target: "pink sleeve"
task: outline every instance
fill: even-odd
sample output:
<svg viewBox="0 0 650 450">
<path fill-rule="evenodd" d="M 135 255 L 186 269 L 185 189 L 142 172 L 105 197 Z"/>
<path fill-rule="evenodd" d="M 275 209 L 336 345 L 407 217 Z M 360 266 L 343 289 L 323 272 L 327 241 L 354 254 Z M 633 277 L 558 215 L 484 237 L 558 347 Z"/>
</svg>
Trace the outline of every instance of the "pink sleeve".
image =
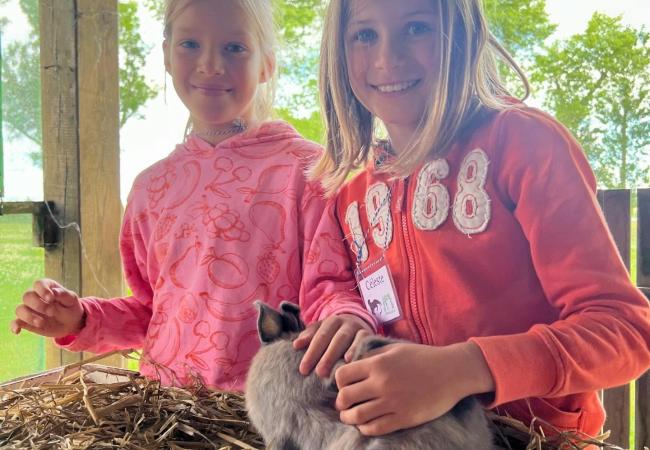
<svg viewBox="0 0 650 450">
<path fill-rule="evenodd" d="M 368 323 L 376 333 L 377 324 L 374 318 L 365 308 L 358 292 L 339 223 L 335 216 L 334 201 L 326 201 L 321 191 L 314 182 L 305 186 L 304 194 L 301 202 L 300 223 L 304 235 L 302 265 L 303 273 L 299 301 L 305 322 L 309 323 L 325 319 L 330 316 L 346 313 L 356 315 Z"/>
<path fill-rule="evenodd" d="M 86 314 L 85 326 L 78 335 L 55 339 L 56 345 L 71 351 L 87 351 L 95 353 L 103 353 L 115 350 L 134 348 L 142 348 L 152 314 L 151 308 L 153 292 L 152 287 L 146 278 L 146 248 L 143 238 L 147 231 L 141 222 L 132 217 L 131 210 L 127 205 L 120 236 L 120 250 L 126 278 L 133 292 L 133 296 L 104 299 L 93 297 L 82 298 L 81 301 Z"/>
</svg>

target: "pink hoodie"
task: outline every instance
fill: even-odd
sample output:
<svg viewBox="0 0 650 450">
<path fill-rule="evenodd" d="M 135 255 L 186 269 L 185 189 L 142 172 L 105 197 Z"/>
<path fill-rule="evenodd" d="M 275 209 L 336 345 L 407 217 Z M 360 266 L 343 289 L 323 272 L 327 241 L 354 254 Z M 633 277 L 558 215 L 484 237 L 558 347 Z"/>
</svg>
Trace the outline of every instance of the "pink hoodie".
<svg viewBox="0 0 650 450">
<path fill-rule="evenodd" d="M 141 372 L 168 385 L 186 385 L 199 377 L 208 387 L 243 391 L 246 370 L 259 345 L 253 301 L 259 299 L 276 307 L 283 299 L 299 303 L 307 324 L 334 314 L 352 313 L 375 325 L 358 296 L 343 240 L 331 203 L 325 201 L 318 185 L 305 181 L 304 168 L 322 150 L 315 144 L 305 140 L 286 122 L 275 121 L 265 123 L 214 146 L 192 135 L 167 157 L 145 170 L 137 177 L 129 197 L 120 237 L 120 247 L 126 278 L 134 296 L 107 300 L 90 297 L 81 299 L 87 314 L 86 324 L 79 335 L 58 339 L 57 343 L 66 349 L 99 353 L 116 349 L 143 348 Z"/>
</svg>

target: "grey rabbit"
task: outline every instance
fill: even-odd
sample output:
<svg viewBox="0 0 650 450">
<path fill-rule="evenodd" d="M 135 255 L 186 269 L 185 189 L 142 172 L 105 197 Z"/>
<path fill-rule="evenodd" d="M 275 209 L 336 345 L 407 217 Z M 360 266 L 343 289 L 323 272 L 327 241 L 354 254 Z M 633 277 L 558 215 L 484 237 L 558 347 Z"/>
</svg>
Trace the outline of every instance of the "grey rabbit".
<svg viewBox="0 0 650 450">
<path fill-rule="evenodd" d="M 268 450 L 421 450 L 425 449 L 442 450 L 492 450 L 492 433 L 483 409 L 473 397 L 468 397 L 460 401 L 451 411 L 439 418 L 416 427 L 391 433 L 380 437 L 368 437 L 361 434 L 356 427 L 344 424 L 339 419 L 339 414 L 333 407 L 337 392 L 333 374 L 342 361 L 338 363 L 329 378 L 323 379 L 312 372 L 309 376 L 302 376 L 297 369 L 305 351 L 296 351 L 291 343 L 305 327 L 299 316 L 299 307 L 289 302 L 282 302 L 279 312 L 258 301 L 258 330 L 262 346 L 253 359 L 248 375 L 246 391 L 246 405 L 251 422 L 264 438 Z M 371 350 L 399 341 L 376 336 L 369 336 L 356 348 L 353 360 L 360 359 Z"/>
</svg>

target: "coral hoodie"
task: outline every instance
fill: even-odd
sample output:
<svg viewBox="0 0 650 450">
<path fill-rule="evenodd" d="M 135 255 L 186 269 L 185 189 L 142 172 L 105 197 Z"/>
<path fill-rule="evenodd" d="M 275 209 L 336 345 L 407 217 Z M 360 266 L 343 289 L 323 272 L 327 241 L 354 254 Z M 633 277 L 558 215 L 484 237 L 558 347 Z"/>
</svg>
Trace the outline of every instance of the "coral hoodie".
<svg viewBox="0 0 650 450">
<path fill-rule="evenodd" d="M 253 301 L 259 299 L 276 307 L 283 299 L 299 303 L 307 323 L 335 314 L 351 313 L 361 317 L 374 326 L 374 319 L 367 313 L 358 296 L 341 233 L 333 212 L 333 204 L 325 202 L 318 185 L 305 182 L 304 171 L 307 164 L 320 154 L 320 147 L 304 139 L 287 123 L 274 120 L 232 137 L 214 146 L 192 135 L 167 157 L 142 172 L 136 179 L 128 200 L 120 236 L 120 249 L 126 277 L 133 296 L 108 300 L 91 297 L 81 299 L 86 315 L 86 323 L 79 335 L 57 339 L 59 345 L 74 351 L 84 350 L 98 353 L 124 348 L 142 348 L 144 356 L 140 368 L 144 375 L 160 379 L 164 385 L 185 385 L 198 378 L 209 387 L 231 390 L 243 390 L 246 371 L 259 345 Z"/>
<path fill-rule="evenodd" d="M 384 261 L 389 265 L 401 308 L 401 319 L 384 326 L 385 333 L 417 342 L 439 346 L 472 340 L 481 348 L 497 387 L 488 405 L 529 423 L 534 415 L 559 430 L 576 429 L 595 436 L 604 423 L 604 412 L 596 390 L 626 383 L 646 371 L 650 365 L 650 309 L 647 299 L 632 285 L 595 199 L 595 179 L 581 148 L 563 126 L 547 115 L 524 106 L 488 116 L 479 126 L 452 147 L 446 158 L 429 161 L 404 180 L 392 180 L 374 169 L 384 155 L 341 190 L 336 211 L 350 241 L 351 256 L 359 260 L 360 268 L 370 274 Z"/>
</svg>

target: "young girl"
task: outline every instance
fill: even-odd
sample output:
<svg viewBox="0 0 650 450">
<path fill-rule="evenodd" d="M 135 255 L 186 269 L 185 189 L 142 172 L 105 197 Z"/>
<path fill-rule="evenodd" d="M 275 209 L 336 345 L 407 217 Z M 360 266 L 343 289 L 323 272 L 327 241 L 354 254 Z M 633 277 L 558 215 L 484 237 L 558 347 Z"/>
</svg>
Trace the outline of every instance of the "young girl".
<svg viewBox="0 0 650 450">
<path fill-rule="evenodd" d="M 466 395 L 479 394 L 487 407 L 522 420 L 554 431 L 571 429 L 595 435 L 604 423 L 604 412 L 596 391 L 625 383 L 646 371 L 650 364 L 650 310 L 647 299 L 631 284 L 595 200 L 596 182 L 581 148 L 567 130 L 553 118 L 508 97 L 495 68 L 494 51 L 509 59 L 490 34 L 478 0 L 330 0 L 323 37 L 321 77 L 322 100 L 327 124 L 327 152 L 313 172 L 323 177 L 330 192 L 335 192 L 358 163 L 365 163 L 365 170 L 338 191 L 336 212 L 348 238 L 365 302 L 375 305 L 385 333 L 414 342 L 384 347 L 372 357 L 341 367 L 335 375 L 340 390 L 336 404 L 343 422 L 357 425 L 363 434 L 376 435 L 414 426 L 442 415 Z M 387 132 L 388 140 L 374 145 L 373 132 L 379 122 Z M 307 372 L 314 361 L 303 361 Z"/>
<path fill-rule="evenodd" d="M 127 204 L 120 239 L 120 247 L 127 280 L 134 296 L 107 300 L 90 297 L 81 299 L 54 281 L 38 280 L 17 308 L 12 328 L 17 333 L 22 328 L 56 339 L 57 344 L 69 350 L 101 353 L 115 349 L 144 348 L 140 372 L 167 385 L 185 385 L 199 379 L 208 387 L 241 391 L 249 362 L 259 346 L 253 301 L 258 299 L 276 306 L 284 299 L 300 303 L 307 322 L 329 318 L 309 328 L 309 355 L 329 366 L 349 347 L 357 331 L 374 329 L 374 319 L 367 313 L 354 289 L 354 279 L 338 225 L 317 184 L 305 182 L 304 169 L 321 152 L 318 146 L 305 140 L 285 122 L 267 120 L 271 108 L 274 67 L 273 22 L 270 0 L 168 0 L 166 5 L 164 43 L 165 66 L 179 96 L 191 113 L 188 138 L 167 157 L 144 171 L 136 179 Z"/>
</svg>

